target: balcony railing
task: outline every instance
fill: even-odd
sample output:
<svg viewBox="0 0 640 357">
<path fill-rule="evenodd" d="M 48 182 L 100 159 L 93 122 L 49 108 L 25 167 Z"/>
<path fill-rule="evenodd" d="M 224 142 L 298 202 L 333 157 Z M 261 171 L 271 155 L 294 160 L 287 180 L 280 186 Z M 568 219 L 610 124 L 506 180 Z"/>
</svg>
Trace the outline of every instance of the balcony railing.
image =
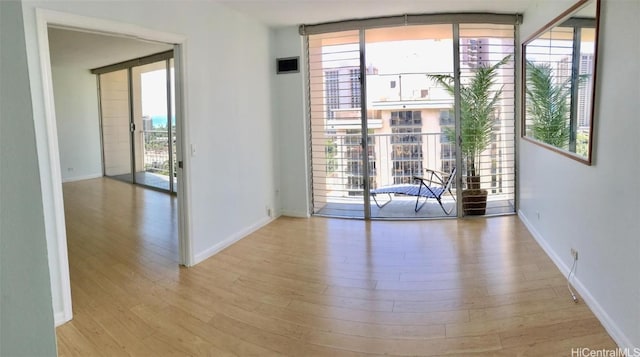
<svg viewBox="0 0 640 357">
<path fill-rule="evenodd" d="M 425 175 L 425 169 L 431 169 L 449 173 L 456 164 L 456 149 L 453 143 L 447 141 L 443 133 L 377 134 L 369 134 L 369 173 L 371 189 L 400 183 L 413 183 L 413 176 Z M 321 181 L 327 196 L 342 197 L 362 195 L 365 172 L 362 159 L 361 135 L 332 135 L 327 147 L 331 146 L 330 150 L 325 150 L 326 160 L 321 167 L 314 166 L 314 175 L 325 175 Z M 482 188 L 491 190 L 491 193 L 513 192 L 513 151 L 487 149 L 480 158 L 480 166 L 477 168 L 481 176 Z M 464 176 L 464 170 L 459 170 L 460 174 Z M 408 138 L 398 138 L 404 135 Z"/>
<path fill-rule="evenodd" d="M 166 176 L 169 176 L 170 169 L 169 158 L 169 150 L 173 150 L 173 157 L 176 157 L 175 148 L 175 132 L 170 142 L 169 140 L 168 131 L 166 129 L 162 130 L 141 130 L 141 142 L 143 149 L 144 169 L 146 172 L 150 172 Z"/>
<path fill-rule="evenodd" d="M 372 188 L 395 184 L 413 182 L 413 175 L 424 175 L 426 168 L 442 171 L 444 169 L 449 170 L 455 162 L 454 149 L 451 143 L 441 141 L 441 133 L 412 133 L 402 134 L 395 133 L 391 134 L 375 134 L 369 135 L 369 173 Z M 354 195 L 354 191 L 362 191 L 364 169 L 362 163 L 362 151 L 361 144 L 362 140 L 360 135 L 334 135 L 331 139 L 332 150 L 327 151 L 326 175 L 332 178 L 333 191 L 347 191 L 349 195 Z"/>
</svg>

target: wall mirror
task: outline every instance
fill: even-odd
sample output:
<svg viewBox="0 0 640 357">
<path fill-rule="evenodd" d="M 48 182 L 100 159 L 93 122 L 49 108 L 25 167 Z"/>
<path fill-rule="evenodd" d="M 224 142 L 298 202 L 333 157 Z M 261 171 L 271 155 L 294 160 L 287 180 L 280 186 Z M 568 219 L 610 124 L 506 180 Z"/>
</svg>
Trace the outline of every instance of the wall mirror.
<svg viewBox="0 0 640 357">
<path fill-rule="evenodd" d="M 594 128 L 593 123 L 597 55 L 598 23 L 600 0 L 581 0 L 523 42 L 522 49 L 523 64 L 522 137 L 527 140 L 589 165 L 591 164 L 592 141 Z"/>
</svg>

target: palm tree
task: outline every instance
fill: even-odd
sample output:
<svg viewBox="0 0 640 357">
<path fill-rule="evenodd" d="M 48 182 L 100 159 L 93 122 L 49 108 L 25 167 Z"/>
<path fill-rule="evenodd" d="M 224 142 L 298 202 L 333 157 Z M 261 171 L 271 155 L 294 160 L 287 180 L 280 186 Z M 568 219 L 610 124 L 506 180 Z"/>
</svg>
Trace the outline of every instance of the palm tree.
<svg viewBox="0 0 640 357">
<path fill-rule="evenodd" d="M 559 148 L 568 148 L 570 133 L 570 129 L 568 120 L 569 114 L 570 83 L 571 77 L 562 83 L 555 83 L 551 66 L 547 63 L 541 63 L 537 64 L 533 62 L 527 61 L 526 66 L 526 105 L 527 117 L 532 119 L 531 124 L 526 127 L 530 128 L 532 137 L 543 142 Z"/>
<path fill-rule="evenodd" d="M 492 66 L 481 66 L 477 68 L 474 75 L 469 82 L 460 86 L 461 101 L 460 105 L 461 113 L 461 152 L 466 165 L 467 177 L 478 177 L 476 169 L 479 164 L 481 153 L 486 149 L 490 142 L 494 124 L 496 118 L 495 113 L 499 99 L 502 93 L 503 87 L 496 91 L 491 90 L 496 84 L 497 70 L 511 59 L 511 54 Z M 450 75 L 429 75 L 428 77 L 440 84 L 453 96 L 455 88 L 454 83 L 454 77 Z M 445 134 L 450 142 L 455 142 L 455 131 L 451 128 L 445 128 Z"/>
</svg>

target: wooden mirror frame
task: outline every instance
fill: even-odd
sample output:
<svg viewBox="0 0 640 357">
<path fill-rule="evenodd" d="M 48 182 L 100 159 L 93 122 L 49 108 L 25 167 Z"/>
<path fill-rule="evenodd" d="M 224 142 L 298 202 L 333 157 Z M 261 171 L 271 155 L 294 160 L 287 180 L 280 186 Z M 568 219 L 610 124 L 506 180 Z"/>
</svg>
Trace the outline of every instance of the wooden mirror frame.
<svg viewBox="0 0 640 357">
<path fill-rule="evenodd" d="M 521 107 L 521 136 L 524 140 L 549 149 L 562 155 L 588 165 L 592 164 L 592 155 L 594 132 L 594 121 L 596 94 L 597 63 L 599 42 L 599 34 L 600 0 L 580 0 L 572 6 L 534 33 L 522 43 L 521 72 L 522 76 Z M 543 141 L 528 134 L 527 126 L 528 122 L 527 91 L 528 78 L 527 73 L 527 45 L 540 38 L 545 34 L 562 25 L 575 14 L 595 2 L 595 23 L 594 48 L 592 66 L 592 80 L 589 84 L 590 94 L 590 106 L 587 110 L 589 115 L 587 153 L 586 157 L 577 153 L 575 147 L 572 152 L 569 148 L 572 144 L 576 147 L 578 132 L 577 123 L 578 119 L 576 115 L 569 114 L 569 141 L 567 149 Z M 569 102 L 568 107 L 569 113 L 576 113 L 578 104 L 573 101 L 578 95 L 579 88 L 575 87 L 578 80 L 578 70 L 572 64 L 572 73 L 570 77 L 568 98 Z M 575 60 L 575 55 L 573 50 L 571 54 L 572 60 Z M 573 131 L 573 143 L 571 137 Z"/>
</svg>

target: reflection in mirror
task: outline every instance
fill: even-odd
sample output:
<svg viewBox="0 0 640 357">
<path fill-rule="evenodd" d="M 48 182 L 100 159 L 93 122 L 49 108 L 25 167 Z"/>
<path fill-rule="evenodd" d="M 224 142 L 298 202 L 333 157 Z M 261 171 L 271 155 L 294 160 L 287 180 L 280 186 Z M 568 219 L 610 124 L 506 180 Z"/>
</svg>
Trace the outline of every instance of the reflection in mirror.
<svg viewBox="0 0 640 357">
<path fill-rule="evenodd" d="M 523 136 L 531 141 L 560 152 L 565 153 L 570 157 L 590 164 L 593 132 L 593 112 L 598 18 L 599 0 L 581 0 L 568 10 L 523 43 Z"/>
</svg>

